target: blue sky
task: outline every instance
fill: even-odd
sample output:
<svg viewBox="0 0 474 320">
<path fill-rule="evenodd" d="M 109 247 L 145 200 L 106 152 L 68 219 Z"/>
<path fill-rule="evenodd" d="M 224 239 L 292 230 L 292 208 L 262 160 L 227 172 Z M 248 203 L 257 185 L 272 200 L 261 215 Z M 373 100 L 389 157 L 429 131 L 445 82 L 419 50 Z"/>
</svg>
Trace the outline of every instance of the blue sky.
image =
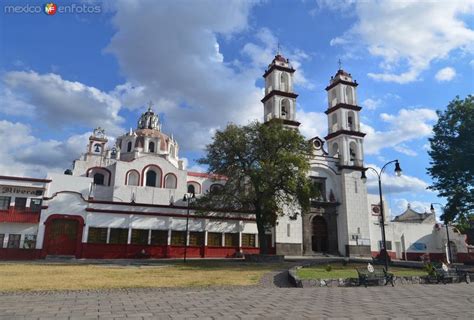
<svg viewBox="0 0 474 320">
<path fill-rule="evenodd" d="M 399 159 L 404 171 L 404 178 L 395 178 L 391 173 L 384 177 L 384 191 L 394 214 L 400 213 L 409 201 L 419 209 L 426 208 L 430 202 L 440 202 L 435 193 L 426 190 L 431 178 L 425 174 L 429 161 L 427 140 L 436 121 L 435 110 L 443 110 L 457 94 L 462 98 L 474 92 L 474 1 L 319 1 L 226 1 L 225 7 L 221 1 L 165 1 L 55 2 L 59 5 L 100 6 L 100 14 L 12 14 L 5 11 L 8 5 L 43 5 L 35 1 L 3 1 L 0 16 L 0 138 L 6 151 L 0 160 L 0 174 L 42 176 L 51 171 L 63 171 L 84 150 L 91 130 L 98 125 L 105 127 L 109 137 L 115 137 L 135 126 L 137 118 L 151 99 L 162 118 L 164 131 L 175 136 L 181 147 L 180 156 L 186 158 L 191 169 L 198 170 L 194 162 L 216 129 L 224 128 L 229 121 L 244 124 L 254 119 L 262 120 L 262 73 L 280 45 L 282 54 L 289 58 L 296 69 L 296 90 L 298 94 L 298 118 L 302 123 L 301 132 L 309 137 L 327 135 L 325 86 L 338 67 L 338 59 L 342 60 L 343 69 L 351 73 L 358 82 L 358 104 L 362 106 L 362 128 L 367 134 L 365 144 L 365 164 L 380 167 L 388 160 Z M 369 180 L 369 191 L 376 192 L 374 180 Z"/>
</svg>

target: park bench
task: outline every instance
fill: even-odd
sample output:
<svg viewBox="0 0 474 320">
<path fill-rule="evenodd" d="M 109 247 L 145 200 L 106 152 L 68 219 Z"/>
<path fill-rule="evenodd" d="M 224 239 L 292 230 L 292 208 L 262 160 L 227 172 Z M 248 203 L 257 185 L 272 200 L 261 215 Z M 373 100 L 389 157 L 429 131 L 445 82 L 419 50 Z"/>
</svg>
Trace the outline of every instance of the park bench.
<svg viewBox="0 0 474 320">
<path fill-rule="evenodd" d="M 388 272 L 383 268 L 371 266 L 373 271 L 369 271 L 370 268 L 366 267 L 362 268 L 361 266 L 356 268 L 358 275 L 359 281 L 359 285 L 365 284 L 364 285 L 366 288 L 369 283 L 374 283 L 379 284 L 382 279 L 386 286 L 389 282 L 394 287 L 393 274 Z"/>
<path fill-rule="evenodd" d="M 468 272 L 457 268 L 454 268 L 446 266 L 443 268 L 444 267 L 435 268 L 435 275 L 437 283 L 441 283 L 445 284 L 449 282 L 460 281 L 458 282 L 464 281 L 469 284 L 470 282 L 470 278 Z"/>
</svg>

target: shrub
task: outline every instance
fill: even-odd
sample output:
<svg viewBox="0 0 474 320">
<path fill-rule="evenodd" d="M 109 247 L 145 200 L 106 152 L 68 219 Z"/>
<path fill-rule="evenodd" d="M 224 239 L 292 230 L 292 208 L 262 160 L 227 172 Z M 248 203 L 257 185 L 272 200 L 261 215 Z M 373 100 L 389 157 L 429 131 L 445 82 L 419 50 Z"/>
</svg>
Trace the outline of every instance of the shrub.
<svg viewBox="0 0 474 320">
<path fill-rule="evenodd" d="M 326 271 L 329 272 L 332 270 L 332 267 L 329 263 L 325 268 Z"/>
<path fill-rule="evenodd" d="M 429 274 L 427 275 L 434 276 L 436 273 L 435 268 L 431 262 L 427 262 L 429 263 L 425 263 L 423 269 Z"/>
</svg>

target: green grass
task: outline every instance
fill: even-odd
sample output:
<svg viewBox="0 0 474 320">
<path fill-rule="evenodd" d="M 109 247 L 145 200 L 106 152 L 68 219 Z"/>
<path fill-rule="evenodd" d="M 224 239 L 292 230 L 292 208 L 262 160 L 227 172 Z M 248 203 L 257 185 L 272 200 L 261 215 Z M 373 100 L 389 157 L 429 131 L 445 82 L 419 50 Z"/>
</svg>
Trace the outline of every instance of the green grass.
<svg viewBox="0 0 474 320">
<path fill-rule="evenodd" d="M 76 290 L 95 289 L 130 288 L 171 287 L 178 287 L 239 286 L 255 285 L 266 272 L 290 267 L 286 263 L 279 264 L 249 263 L 233 261 L 226 262 L 212 261 L 190 261 L 185 264 L 181 262 L 167 263 L 160 265 L 127 266 L 111 265 L 72 265 L 29 263 L 0 263 L 0 291 Z"/>
<path fill-rule="evenodd" d="M 326 265 L 314 266 L 306 268 L 302 268 L 297 270 L 297 275 L 302 279 L 327 279 L 350 278 L 358 278 L 356 267 L 366 267 L 366 264 L 349 264 L 345 266 L 341 264 L 331 264 L 331 271 L 326 271 Z M 420 269 L 407 268 L 395 267 L 390 267 L 388 271 L 392 273 L 396 276 L 422 276 L 427 274 L 424 270 Z"/>
</svg>

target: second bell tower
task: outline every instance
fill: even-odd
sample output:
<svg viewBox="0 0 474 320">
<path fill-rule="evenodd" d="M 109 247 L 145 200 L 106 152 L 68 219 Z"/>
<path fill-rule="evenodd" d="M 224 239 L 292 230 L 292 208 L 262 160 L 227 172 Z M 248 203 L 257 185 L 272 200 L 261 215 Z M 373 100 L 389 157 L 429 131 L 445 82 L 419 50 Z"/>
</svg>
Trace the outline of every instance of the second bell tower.
<svg viewBox="0 0 474 320">
<path fill-rule="evenodd" d="M 277 54 L 268 67 L 263 76 L 265 80 L 265 96 L 261 101 L 264 105 L 264 122 L 268 122 L 274 119 L 278 119 L 283 120 L 283 124 L 288 127 L 295 129 L 299 127 L 300 123 L 296 121 L 296 99 L 298 95 L 293 90 L 293 77 L 295 70 L 291 65 L 288 59 L 279 54 Z"/>
</svg>

